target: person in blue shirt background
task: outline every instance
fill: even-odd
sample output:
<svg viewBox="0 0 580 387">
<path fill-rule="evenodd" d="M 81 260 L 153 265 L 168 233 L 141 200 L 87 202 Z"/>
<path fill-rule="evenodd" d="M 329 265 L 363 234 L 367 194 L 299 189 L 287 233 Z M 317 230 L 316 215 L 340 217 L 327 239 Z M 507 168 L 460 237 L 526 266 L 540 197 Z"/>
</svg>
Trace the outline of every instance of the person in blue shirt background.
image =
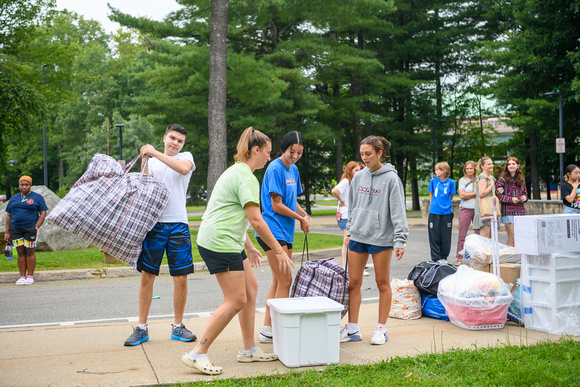
<svg viewBox="0 0 580 387">
<path fill-rule="evenodd" d="M 428 222 L 428 231 L 431 254 L 432 261 L 436 262 L 440 260 L 446 261 L 450 252 L 451 244 L 453 215 L 452 208 L 452 203 L 453 195 L 456 194 L 456 188 L 455 181 L 448 178 L 450 174 L 450 168 L 448 162 L 440 162 L 435 165 L 435 171 L 436 177 L 432 179 L 429 185 L 430 204 Z"/>
<path fill-rule="evenodd" d="M 269 164 L 263 180 L 261 195 L 262 216 L 275 238 L 288 256 L 292 258 L 292 246 L 294 239 L 295 220 L 299 220 L 301 229 L 305 234 L 309 232 L 310 218 L 298 203 L 297 196 L 302 193 L 302 189 L 299 172 L 295 164 L 301 158 L 304 151 L 305 144 L 303 135 L 296 131 L 291 131 L 284 136 L 280 144 L 280 149 L 276 159 Z M 272 273 L 272 283 L 265 299 L 280 298 L 288 298 L 292 281 L 292 272 L 284 272 L 279 269 L 276 254 L 256 233 L 258 243 L 266 253 Z M 263 325 L 260 332 L 259 339 L 261 343 L 268 343 L 273 341 L 272 335 L 270 309 L 266 305 L 266 311 Z"/>
<path fill-rule="evenodd" d="M 29 285 L 34 283 L 33 276 L 36 264 L 35 248 L 37 244 L 37 240 L 38 230 L 43 223 L 46 216 L 47 208 L 43 197 L 39 194 L 31 191 L 32 181 L 31 177 L 27 176 L 22 176 L 19 180 L 19 185 L 20 195 L 15 195 L 11 197 L 6 208 L 7 216 L 5 226 L 5 241 L 12 244 L 16 248 L 18 255 L 18 265 L 20 274 L 20 278 L 16 281 L 16 285 Z"/>
</svg>

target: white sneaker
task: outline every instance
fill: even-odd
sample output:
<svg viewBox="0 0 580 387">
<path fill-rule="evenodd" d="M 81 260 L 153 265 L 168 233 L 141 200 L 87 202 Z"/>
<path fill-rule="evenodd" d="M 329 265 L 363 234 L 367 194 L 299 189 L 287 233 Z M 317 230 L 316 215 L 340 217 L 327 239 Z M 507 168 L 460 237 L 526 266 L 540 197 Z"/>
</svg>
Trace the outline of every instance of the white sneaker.
<svg viewBox="0 0 580 387">
<path fill-rule="evenodd" d="M 23 285 L 27 284 L 26 279 L 26 277 L 22 277 L 20 278 L 16 281 L 16 285 Z"/>
<path fill-rule="evenodd" d="M 363 276 L 369 276 L 370 274 L 368 270 L 364 270 L 363 272 Z"/>
<path fill-rule="evenodd" d="M 341 328 L 340 335 L 340 342 L 362 341 L 362 335 L 359 328 L 357 331 L 353 332 L 349 332 L 348 327 L 348 325 L 346 325 Z"/>
<path fill-rule="evenodd" d="M 35 282 L 33 278 L 34 277 L 27 277 L 25 280 L 25 284 L 29 285 L 34 283 Z"/>
<path fill-rule="evenodd" d="M 380 345 L 385 344 L 388 340 L 388 336 L 386 330 L 381 329 L 377 328 L 374 332 L 371 340 L 371 344 L 374 345 Z"/>
<path fill-rule="evenodd" d="M 259 337 L 259 341 L 262 343 L 272 343 L 273 341 L 273 337 L 272 330 L 271 326 L 262 326 L 260 332 Z"/>
</svg>

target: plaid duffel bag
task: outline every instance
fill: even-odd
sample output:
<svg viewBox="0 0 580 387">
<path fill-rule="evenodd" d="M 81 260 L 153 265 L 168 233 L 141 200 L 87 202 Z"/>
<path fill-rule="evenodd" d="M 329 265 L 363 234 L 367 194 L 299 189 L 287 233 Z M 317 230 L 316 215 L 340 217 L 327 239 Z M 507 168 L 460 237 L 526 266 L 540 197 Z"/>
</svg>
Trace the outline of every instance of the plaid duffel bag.
<svg viewBox="0 0 580 387">
<path fill-rule="evenodd" d="M 49 215 L 46 220 L 80 237 L 99 248 L 104 252 L 135 267 L 146 235 L 154 227 L 169 199 L 170 193 L 163 185 L 151 176 L 140 173 L 128 173 L 140 156 L 139 155 L 124 168 L 113 158 L 102 154 L 95 154 L 91 161 L 87 170 Z"/>
<path fill-rule="evenodd" d="M 341 318 L 345 316 L 349 308 L 349 280 L 346 271 L 337 263 L 335 259 L 330 259 L 308 260 L 306 263 L 302 264 L 295 277 L 290 297 L 306 297 L 323 296 L 333 300 L 345 306 L 341 314 Z M 307 239 L 304 243 L 307 250 Z"/>
</svg>

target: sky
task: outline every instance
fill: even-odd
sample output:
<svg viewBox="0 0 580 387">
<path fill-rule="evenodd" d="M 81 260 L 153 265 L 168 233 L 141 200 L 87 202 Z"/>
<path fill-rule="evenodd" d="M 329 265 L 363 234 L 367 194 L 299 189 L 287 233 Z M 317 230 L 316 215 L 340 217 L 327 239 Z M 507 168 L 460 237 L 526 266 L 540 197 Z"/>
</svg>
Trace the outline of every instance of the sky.
<svg viewBox="0 0 580 387">
<path fill-rule="evenodd" d="M 57 10 L 67 9 L 82 15 L 87 19 L 93 19 L 99 21 L 107 33 L 113 33 L 121 26 L 117 23 L 111 21 L 107 18 L 110 13 L 107 3 L 124 13 L 134 16 L 145 16 L 155 20 L 162 20 L 168 13 L 181 8 L 174 0 L 57 0 Z"/>
</svg>

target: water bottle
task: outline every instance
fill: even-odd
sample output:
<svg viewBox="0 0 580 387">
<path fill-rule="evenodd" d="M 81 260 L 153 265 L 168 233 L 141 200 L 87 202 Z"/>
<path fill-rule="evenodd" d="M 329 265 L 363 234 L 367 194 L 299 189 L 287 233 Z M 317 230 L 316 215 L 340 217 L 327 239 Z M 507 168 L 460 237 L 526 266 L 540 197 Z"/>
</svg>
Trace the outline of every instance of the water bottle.
<svg viewBox="0 0 580 387">
<path fill-rule="evenodd" d="M 13 255 L 12 246 L 11 244 L 7 244 L 5 250 L 5 254 L 6 260 L 11 260 L 13 259 Z"/>
</svg>

